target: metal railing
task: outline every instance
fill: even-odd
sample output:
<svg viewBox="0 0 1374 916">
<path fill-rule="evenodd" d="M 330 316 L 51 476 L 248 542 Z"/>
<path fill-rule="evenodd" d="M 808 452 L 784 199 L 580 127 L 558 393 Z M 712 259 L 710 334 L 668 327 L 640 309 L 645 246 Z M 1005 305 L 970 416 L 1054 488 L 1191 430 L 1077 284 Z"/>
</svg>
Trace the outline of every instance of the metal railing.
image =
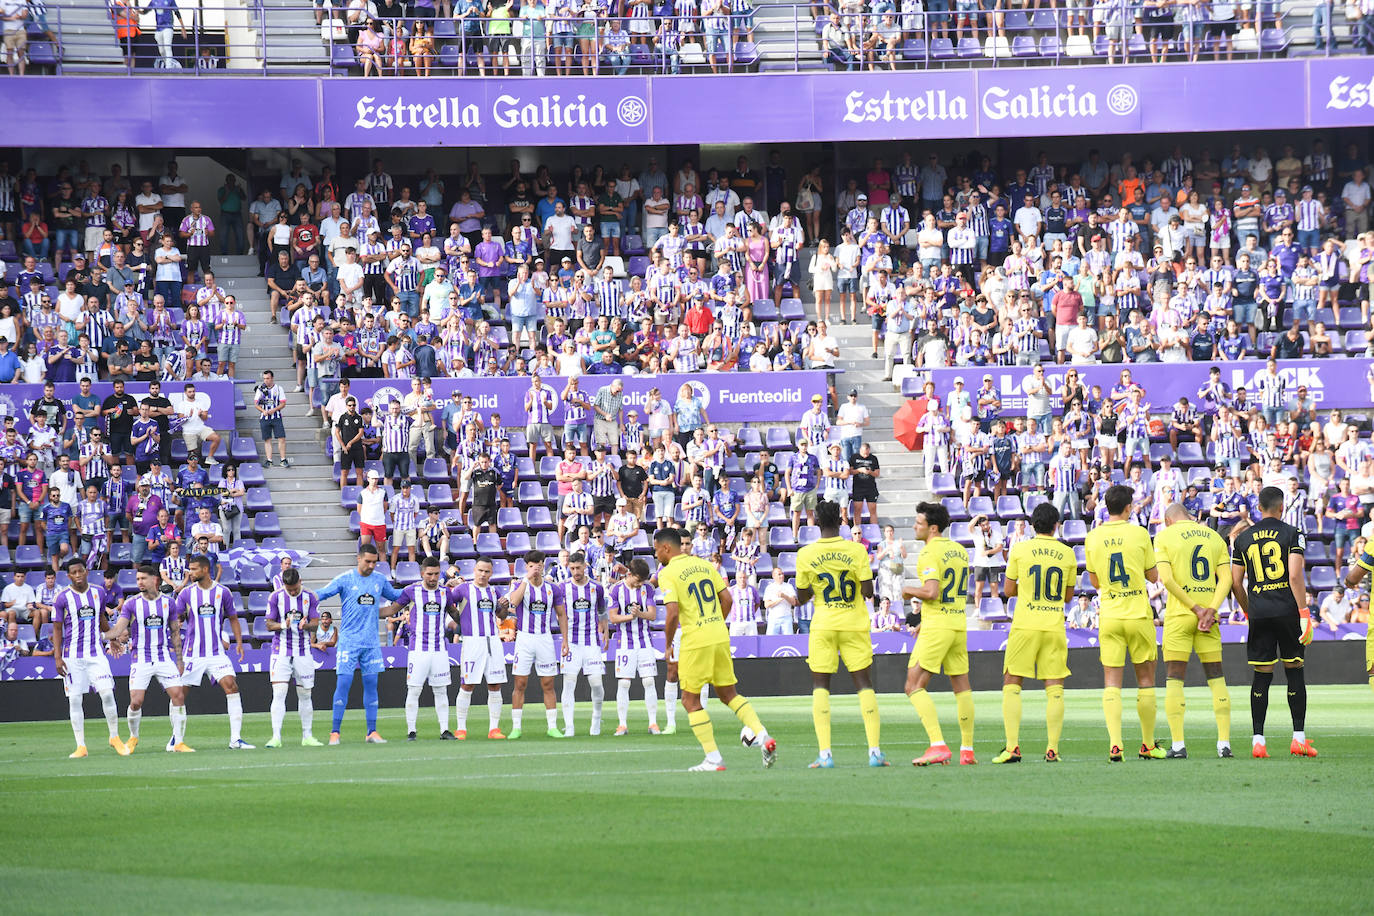
<svg viewBox="0 0 1374 916">
<path fill-rule="evenodd" d="M 784 72 L 825 69 L 844 71 L 1249 59 L 1283 56 L 1298 37 L 1308 37 L 1326 54 L 1374 50 L 1374 24 L 1343 22 L 1342 44 L 1335 44 L 1335 23 L 1345 10 L 1329 2 L 1317 6 L 1326 34 L 1301 30 L 1281 3 L 1236 4 L 1236 18 L 1220 22 L 1193 18 L 1192 6 L 1173 8 L 1164 0 L 1131 0 L 1025 9 L 995 0 L 987 8 L 926 11 L 920 2 L 843 0 L 838 3 L 741 5 L 720 16 L 676 17 L 669 1 L 653 7 L 619 0 L 625 18 L 587 15 L 564 5 L 550 18 L 446 16 L 443 8 L 411 6 L 407 18 L 379 18 L 376 2 L 362 7 L 268 6 L 261 0 L 193 0 L 179 3 L 180 19 L 159 29 L 151 11 L 130 12 L 132 0 L 91 0 L 91 9 L 102 10 L 111 31 L 69 28 L 71 7 L 49 6 L 45 23 L 29 22 L 29 70 L 52 72 L 246 74 L 299 73 L 304 69 L 338 74 L 552 76 L 732 72 L 766 69 Z M 950 6 L 982 5 L 986 0 L 955 0 Z"/>
</svg>

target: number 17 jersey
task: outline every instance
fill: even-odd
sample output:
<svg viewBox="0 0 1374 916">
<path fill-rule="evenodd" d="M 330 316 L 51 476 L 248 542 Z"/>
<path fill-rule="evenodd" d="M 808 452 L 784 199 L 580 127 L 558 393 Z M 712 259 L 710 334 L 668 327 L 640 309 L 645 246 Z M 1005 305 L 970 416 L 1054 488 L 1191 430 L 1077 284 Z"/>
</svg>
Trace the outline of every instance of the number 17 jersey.
<svg viewBox="0 0 1374 916">
<path fill-rule="evenodd" d="M 797 588 L 812 588 L 815 612 L 811 624 L 813 630 L 855 631 L 868 632 L 871 628 L 865 599 L 861 591 L 861 583 L 873 579 L 867 550 L 861 544 L 839 537 L 821 539 L 801 548 L 797 557 Z"/>
</svg>

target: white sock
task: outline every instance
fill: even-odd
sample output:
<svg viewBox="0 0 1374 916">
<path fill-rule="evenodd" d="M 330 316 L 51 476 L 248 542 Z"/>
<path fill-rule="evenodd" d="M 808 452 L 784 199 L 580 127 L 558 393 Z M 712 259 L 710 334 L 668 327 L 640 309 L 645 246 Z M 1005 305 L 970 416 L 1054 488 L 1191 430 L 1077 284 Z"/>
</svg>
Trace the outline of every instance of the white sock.
<svg viewBox="0 0 1374 916">
<path fill-rule="evenodd" d="M 139 737 L 139 731 L 142 714 L 141 708 L 137 709 L 129 707 L 127 714 L 127 719 L 129 728 L 130 736 L 135 738 Z"/>
<path fill-rule="evenodd" d="M 547 728 L 551 729 L 556 727 L 557 721 L 557 710 L 554 708 L 547 708 L 546 706 L 545 711 Z"/>
<path fill-rule="evenodd" d="M 297 686 L 298 710 L 302 731 L 302 737 L 312 737 L 313 723 L 312 689 L 308 687 Z"/>
<path fill-rule="evenodd" d="M 489 690 L 488 695 L 488 705 L 489 731 L 498 729 L 499 727 L 504 705 L 501 690 Z"/>
<path fill-rule="evenodd" d="M 562 708 L 565 733 L 573 730 L 574 726 L 575 702 L 576 676 L 569 676 L 565 675 L 562 694 Z"/>
<path fill-rule="evenodd" d="M 69 698 L 69 716 L 77 746 L 85 746 L 83 699 L 83 695 L 78 695 L 74 692 Z"/>
<path fill-rule="evenodd" d="M 286 704 L 288 688 L 288 683 L 272 683 L 272 698 L 270 706 L 270 714 L 273 740 L 279 740 L 281 736 L 281 731 L 286 713 Z"/>
<path fill-rule="evenodd" d="M 832 750 L 828 749 L 819 751 L 818 756 L 822 759 L 827 759 L 832 757 Z"/>
<path fill-rule="evenodd" d="M 113 691 L 107 691 L 99 694 L 109 733 L 109 738 L 117 738 L 119 733 L 118 728 L 118 714 L 117 703 L 114 696 Z"/>
<path fill-rule="evenodd" d="M 616 708 L 619 727 L 627 727 L 627 721 L 630 699 L 630 679 L 623 678 L 617 680 Z"/>
<path fill-rule="evenodd" d="M 642 679 L 645 705 L 650 724 L 657 725 L 658 701 L 655 678 L 651 675 Z"/>
<path fill-rule="evenodd" d="M 517 708 L 512 708 L 512 724 L 513 730 L 520 730 L 522 727 L 523 711 L 523 707 Z"/>
<path fill-rule="evenodd" d="M 1217 749 L 1219 752 L 1224 749 L 1230 748 L 1230 741 L 1220 741 L 1220 739 L 1217 743 Z"/>
<path fill-rule="evenodd" d="M 450 714 L 450 700 L 447 685 L 436 689 L 431 686 L 434 699 L 434 709 L 441 731 L 449 730 Z"/>
<path fill-rule="evenodd" d="M 1299 742 L 1305 742 L 1305 731 L 1298 731 L 1296 729 L 1293 733 L 1293 740 Z"/>
<path fill-rule="evenodd" d="M 456 731 L 466 731 L 468 711 L 472 700 L 472 692 L 465 688 L 463 688 L 458 691 L 456 702 Z"/>
<path fill-rule="evenodd" d="M 404 706 L 407 733 L 412 733 L 416 731 L 420 695 L 422 690 L 422 686 L 408 686 Z"/>
<path fill-rule="evenodd" d="M 710 684 L 704 684 L 700 693 L 700 698 L 703 704 L 710 698 Z"/>
<path fill-rule="evenodd" d="M 718 765 L 724 761 L 718 749 L 706 754 L 706 760 L 711 763 Z"/>
<path fill-rule="evenodd" d="M 170 706 L 169 711 L 169 717 L 171 721 L 173 744 L 178 744 L 184 741 L 185 728 L 187 717 L 185 706 Z"/>
<path fill-rule="evenodd" d="M 1265 746 L 1265 737 L 1262 735 L 1252 735 L 1252 744 L 1256 746 Z"/>
<path fill-rule="evenodd" d="M 237 742 L 241 739 L 241 732 L 243 713 L 241 695 L 236 693 L 226 695 L 230 727 L 230 744 Z"/>
<path fill-rule="evenodd" d="M 590 676 L 589 683 L 592 701 L 592 714 L 590 734 L 595 735 L 599 734 L 602 721 L 602 715 L 605 693 L 603 681 L 601 676 Z"/>
<path fill-rule="evenodd" d="M 1186 743 L 1179 741 L 1173 741 L 1172 744 L 1172 750 L 1177 751 L 1184 749 Z"/>
<path fill-rule="evenodd" d="M 666 706 L 666 721 L 669 728 L 675 727 L 676 716 L 679 692 L 679 682 L 670 680 L 665 682 L 664 699 Z"/>
</svg>

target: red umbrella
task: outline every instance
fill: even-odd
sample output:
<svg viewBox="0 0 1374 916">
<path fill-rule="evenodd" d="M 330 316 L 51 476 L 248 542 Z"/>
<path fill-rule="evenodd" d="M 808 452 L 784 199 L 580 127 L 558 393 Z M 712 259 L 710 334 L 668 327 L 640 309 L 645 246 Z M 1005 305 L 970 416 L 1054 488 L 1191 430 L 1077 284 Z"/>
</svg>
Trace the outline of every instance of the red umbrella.
<svg viewBox="0 0 1374 916">
<path fill-rule="evenodd" d="M 895 414 L 893 418 L 893 437 L 910 451 L 916 451 L 921 449 L 923 444 L 923 434 L 916 432 L 919 422 L 926 412 L 927 402 L 923 399 L 909 399 Z"/>
</svg>

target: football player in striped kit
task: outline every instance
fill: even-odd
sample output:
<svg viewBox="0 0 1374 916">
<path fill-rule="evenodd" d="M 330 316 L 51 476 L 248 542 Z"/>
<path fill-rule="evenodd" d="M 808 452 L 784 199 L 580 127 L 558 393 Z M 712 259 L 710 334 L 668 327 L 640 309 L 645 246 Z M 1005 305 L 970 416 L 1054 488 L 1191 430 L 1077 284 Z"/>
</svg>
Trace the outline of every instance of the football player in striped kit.
<svg viewBox="0 0 1374 916">
<path fill-rule="evenodd" d="M 228 619 L 235 639 L 238 658 L 243 659 L 242 627 L 233 605 L 230 592 L 211 578 L 208 558 L 203 555 L 194 555 L 188 561 L 190 583 L 179 594 L 173 612 L 173 645 L 181 644 L 183 667 L 182 686 L 187 687 L 199 686 L 207 674 L 220 685 L 225 694 L 230 724 L 230 749 L 254 749 L 254 745 L 244 742 L 241 737 L 242 719 L 242 704 L 234 668 L 222 646 L 222 623 Z M 182 629 L 175 625 L 184 619 L 185 635 L 182 639 Z"/>
<path fill-rule="evenodd" d="M 69 715 L 77 747 L 70 758 L 88 757 L 85 739 L 83 700 L 86 692 L 93 687 L 99 695 L 109 732 L 109 743 L 121 757 L 131 753 L 118 734 L 118 711 L 113 691 L 114 683 L 108 660 L 101 646 L 102 636 L 110 629 L 106 609 L 111 600 L 104 589 L 87 583 L 87 568 L 82 558 L 76 557 L 66 563 L 70 586 L 60 592 L 54 602 L 53 638 L 57 672 L 62 677 L 69 704 Z"/>
<path fill-rule="evenodd" d="M 648 731 L 653 736 L 661 733 L 657 723 L 658 701 L 656 684 L 657 658 L 650 642 L 650 623 L 657 618 L 654 587 L 649 583 L 650 573 L 647 563 L 640 557 L 630 561 L 627 575 L 622 581 L 611 586 L 608 597 L 608 620 L 619 627 L 619 644 L 615 656 L 615 672 L 617 680 L 616 704 L 618 720 L 615 736 L 625 736 L 628 732 L 627 719 L 630 701 L 631 680 L 637 672 L 644 687 L 644 699 L 649 722 Z"/>
<path fill-rule="evenodd" d="M 168 696 L 171 736 L 165 749 L 170 752 L 194 752 L 182 740 L 186 718 L 185 692 L 177 665 L 169 643 L 168 632 L 175 598 L 162 592 L 162 579 L 156 565 L 144 564 L 137 569 L 138 594 L 125 600 L 110 634 L 110 642 L 121 641 L 128 635 L 127 648 L 132 657 L 129 681 L 130 699 L 127 715 L 130 737 L 125 744 L 131 754 L 138 744 L 143 702 L 149 685 L 155 676 Z"/>
<path fill-rule="evenodd" d="M 301 746 L 312 747 L 324 746 L 312 733 L 313 717 L 312 692 L 316 667 L 310 648 L 310 642 L 319 622 L 318 599 L 314 593 L 303 588 L 298 569 L 288 568 L 281 573 L 281 589 L 271 593 L 265 627 L 273 633 L 270 673 L 272 696 L 270 711 L 273 735 L 265 747 L 278 748 L 282 746 L 281 729 L 286 713 L 286 702 L 289 683 L 294 678 L 297 687 L 298 709 L 302 730 Z"/>
<path fill-rule="evenodd" d="M 437 556 L 426 556 L 421 563 L 421 582 L 404 588 L 397 603 L 401 609 L 409 608 L 407 687 L 405 710 L 407 725 L 407 741 L 415 741 L 420 696 L 426 682 L 431 689 L 435 711 L 440 727 L 440 740 L 454 740 L 455 736 L 449 728 L 449 686 L 451 682 L 451 661 L 447 652 L 445 636 L 451 602 L 451 592 L 440 584 L 441 563 Z"/>
<path fill-rule="evenodd" d="M 448 581 L 451 587 L 449 613 L 458 622 L 461 644 L 462 684 L 458 694 L 455 737 L 464 741 L 467 735 L 466 724 L 474 686 L 485 680 L 488 688 L 489 739 L 502 740 L 506 738 L 499 728 L 503 704 L 501 685 L 507 682 L 504 655 L 496 624 L 497 612 L 505 610 L 506 600 L 490 582 L 493 567 L 490 559 L 479 557 L 475 563 L 472 583 L 458 583 L 455 572 Z"/>
<path fill-rule="evenodd" d="M 575 691 L 579 674 L 586 675 L 592 699 L 592 716 L 589 734 L 594 737 L 600 734 L 604 696 L 603 678 L 605 671 L 604 648 L 607 630 L 605 589 L 588 577 L 586 555 L 580 550 L 569 557 L 570 579 L 561 586 L 557 601 L 567 622 L 562 648 L 563 672 L 562 709 L 565 738 L 575 735 Z"/>
<path fill-rule="evenodd" d="M 514 684 L 512 696 L 513 722 L 509 740 L 519 739 L 522 734 L 523 707 L 531 666 L 535 669 L 540 679 L 544 702 L 548 737 L 560 739 L 564 735 L 557 727 L 557 711 L 554 681 L 558 667 L 549 618 L 551 613 L 556 614 L 560 632 L 568 633 L 564 608 L 558 603 L 558 587 L 544 576 L 545 555 L 540 551 L 532 550 L 525 554 L 525 574 L 507 596 L 507 606 L 516 616 L 515 660 L 512 669 Z"/>
</svg>

